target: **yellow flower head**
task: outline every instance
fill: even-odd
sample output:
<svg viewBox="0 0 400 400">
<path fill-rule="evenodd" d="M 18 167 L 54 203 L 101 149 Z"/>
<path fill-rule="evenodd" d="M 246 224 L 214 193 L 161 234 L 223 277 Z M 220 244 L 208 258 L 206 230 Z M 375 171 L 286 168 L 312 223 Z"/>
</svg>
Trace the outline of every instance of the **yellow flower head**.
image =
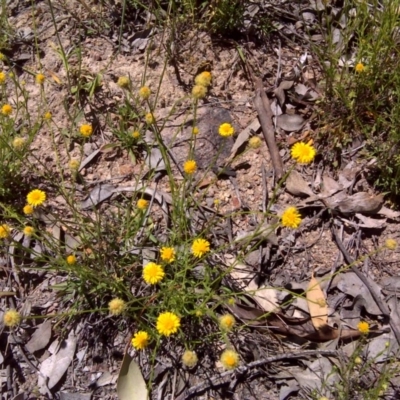
<svg viewBox="0 0 400 400">
<path fill-rule="evenodd" d="M 77 260 L 75 255 L 71 255 L 67 256 L 66 260 L 67 264 L 72 265 L 76 264 Z"/>
<path fill-rule="evenodd" d="M 141 87 L 139 91 L 139 95 L 142 99 L 146 100 L 150 97 L 151 93 L 150 87 L 144 86 L 142 87 Z"/>
<path fill-rule="evenodd" d="M 78 170 L 80 166 L 80 162 L 79 161 L 75 159 L 71 159 L 69 163 L 69 167 L 72 171 L 76 171 Z"/>
<path fill-rule="evenodd" d="M 140 350 L 141 350 L 148 346 L 150 339 L 150 338 L 149 334 L 145 331 L 140 331 L 136 332 L 131 341 L 132 346 L 137 349 Z"/>
<path fill-rule="evenodd" d="M 397 248 L 397 244 L 396 240 L 390 238 L 385 241 L 385 247 L 390 250 L 395 250 Z"/>
<path fill-rule="evenodd" d="M 190 175 L 196 172 L 197 166 L 197 165 L 196 161 L 192 160 L 187 160 L 184 164 L 184 172 Z"/>
<path fill-rule="evenodd" d="M 46 112 L 43 116 L 43 117 L 46 121 L 50 121 L 52 118 L 52 116 L 51 112 Z"/>
<path fill-rule="evenodd" d="M 249 147 L 253 148 L 254 149 L 260 148 L 262 144 L 262 142 L 260 138 L 256 136 L 253 136 L 249 141 Z"/>
<path fill-rule="evenodd" d="M 161 265 L 157 264 L 153 262 L 149 262 L 143 269 L 143 278 L 145 282 L 152 285 L 156 284 L 161 281 L 164 277 L 165 273 Z"/>
<path fill-rule="evenodd" d="M 205 97 L 207 93 L 207 89 L 205 86 L 199 85 L 195 85 L 192 90 L 192 96 L 196 99 L 201 99 Z"/>
<path fill-rule="evenodd" d="M 118 315 L 122 314 L 125 310 L 126 308 L 126 304 L 124 300 L 118 298 L 114 298 L 116 299 L 111 300 L 108 305 L 109 311 L 111 315 Z"/>
<path fill-rule="evenodd" d="M 200 310 L 196 310 L 195 314 L 197 318 L 198 317 L 199 318 L 203 316 L 203 312 Z"/>
<path fill-rule="evenodd" d="M 16 150 L 20 150 L 25 145 L 26 141 L 26 139 L 21 137 L 16 137 L 13 141 L 12 145 Z"/>
<path fill-rule="evenodd" d="M 11 229 L 9 225 L 5 224 L 1 224 L 3 225 L 0 225 L 0 239 L 5 239 L 9 237 L 11 233 Z"/>
<path fill-rule="evenodd" d="M 149 202 L 147 200 L 143 199 L 139 199 L 137 202 L 137 207 L 141 210 L 145 210 L 148 206 Z"/>
<path fill-rule="evenodd" d="M 28 193 L 27 198 L 27 203 L 30 205 L 34 207 L 42 205 L 46 200 L 46 194 L 44 191 L 37 189 L 35 189 Z"/>
<path fill-rule="evenodd" d="M 206 71 L 203 72 L 199 74 L 195 77 L 195 81 L 196 85 L 201 85 L 207 87 L 211 84 L 212 76 L 210 72 Z"/>
<path fill-rule="evenodd" d="M 197 135 L 199 132 L 199 128 L 196 126 L 194 126 L 192 130 L 192 134 L 195 135 Z"/>
<path fill-rule="evenodd" d="M 129 88 L 130 84 L 130 80 L 129 77 L 125 76 L 122 76 L 118 78 L 117 85 L 121 88 L 125 89 Z"/>
<path fill-rule="evenodd" d="M 132 137 L 137 140 L 138 139 L 140 138 L 140 132 L 138 131 L 133 131 L 132 133 Z"/>
<path fill-rule="evenodd" d="M 6 76 L 7 77 L 5 73 L 1 71 L 0 72 L 0 84 L 4 84 L 6 80 Z"/>
<path fill-rule="evenodd" d="M 4 61 L 6 58 L 6 56 L 2 53 L 0 51 L 0 61 Z"/>
<path fill-rule="evenodd" d="M 225 331 L 228 331 L 232 329 L 235 323 L 235 318 L 230 314 L 225 314 L 219 318 L 219 324 L 221 329 Z"/>
<path fill-rule="evenodd" d="M 363 63 L 360 62 L 356 64 L 355 69 L 356 72 L 360 73 L 365 71 L 365 67 Z"/>
<path fill-rule="evenodd" d="M 162 247 L 160 250 L 160 256 L 162 260 L 169 263 L 169 262 L 173 262 L 175 259 L 176 253 L 174 248 L 172 247 Z"/>
<path fill-rule="evenodd" d="M 357 325 L 358 330 L 363 334 L 368 334 L 370 330 L 370 328 L 368 322 L 362 321 L 360 321 Z"/>
<path fill-rule="evenodd" d="M 154 124 L 155 123 L 155 119 L 153 114 L 151 113 L 147 113 L 145 116 L 145 120 L 148 125 Z"/>
<path fill-rule="evenodd" d="M 198 361 L 198 358 L 195 352 L 194 351 L 186 350 L 183 354 L 181 360 L 182 360 L 182 364 L 189 368 L 191 368 L 195 367 Z"/>
<path fill-rule="evenodd" d="M 207 240 L 201 239 L 195 239 L 192 245 L 191 250 L 194 256 L 199 258 L 203 256 L 205 254 L 210 251 L 210 244 Z"/>
<path fill-rule="evenodd" d="M 36 75 L 35 80 L 37 84 L 42 85 L 44 83 L 45 79 L 45 75 L 44 75 L 41 73 L 40 73 Z"/>
<path fill-rule="evenodd" d="M 21 320 L 21 317 L 20 313 L 13 309 L 9 309 L 11 310 L 8 310 L 4 313 L 3 320 L 4 325 L 9 327 L 13 327 L 19 324 Z"/>
<path fill-rule="evenodd" d="M 281 222 L 282 226 L 292 228 L 296 228 L 300 225 L 301 221 L 301 216 L 296 207 L 288 207 L 283 213 L 281 218 Z"/>
<path fill-rule="evenodd" d="M 307 143 L 301 142 L 299 142 L 294 145 L 291 150 L 291 155 L 294 160 L 299 163 L 303 164 L 307 164 L 311 163 L 314 159 L 316 154 L 316 152 L 315 148 L 311 145 Z"/>
<path fill-rule="evenodd" d="M 165 312 L 163 313 L 162 313 L 158 316 L 157 321 L 156 327 L 158 331 L 161 335 L 169 336 L 177 332 L 179 327 L 180 327 L 180 318 L 176 315 L 173 313 L 169 312 Z"/>
<path fill-rule="evenodd" d="M 80 126 L 79 130 L 81 135 L 85 137 L 90 137 L 92 135 L 93 131 L 92 125 L 90 124 L 84 124 Z"/>
<path fill-rule="evenodd" d="M 7 104 L 6 104 L 4 105 L 3 105 L 1 109 L 1 113 L 6 116 L 7 116 L 11 115 L 12 111 L 12 109 L 11 105 Z"/>
<path fill-rule="evenodd" d="M 359 365 L 363 363 L 363 361 L 360 357 L 356 357 L 354 360 L 354 363 L 357 365 Z"/>
<path fill-rule="evenodd" d="M 26 226 L 23 230 L 23 233 L 27 236 L 32 236 L 35 230 L 34 228 L 30 226 Z"/>
<path fill-rule="evenodd" d="M 234 369 L 239 365 L 239 355 L 233 350 L 226 350 L 221 354 L 220 361 L 225 369 L 229 370 Z"/>
<path fill-rule="evenodd" d="M 236 301 L 235 302 L 235 298 L 232 297 L 228 299 L 228 304 L 230 305 L 234 305 Z"/>
<path fill-rule="evenodd" d="M 219 126 L 219 134 L 223 137 L 229 137 L 233 135 L 234 134 L 234 130 L 233 126 L 229 123 L 224 123 Z"/>
<path fill-rule="evenodd" d="M 23 211 L 25 215 L 30 215 L 34 212 L 34 208 L 30 205 L 28 204 L 24 206 Z"/>
</svg>

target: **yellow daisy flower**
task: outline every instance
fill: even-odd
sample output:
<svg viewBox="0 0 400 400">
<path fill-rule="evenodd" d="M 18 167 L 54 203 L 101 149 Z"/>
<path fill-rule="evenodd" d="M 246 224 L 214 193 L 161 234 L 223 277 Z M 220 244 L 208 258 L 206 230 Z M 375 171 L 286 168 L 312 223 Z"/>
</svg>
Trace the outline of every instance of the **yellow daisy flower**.
<svg viewBox="0 0 400 400">
<path fill-rule="evenodd" d="M 16 137 L 13 141 L 13 143 L 12 144 L 15 149 L 18 150 L 22 149 L 26 142 L 26 139 L 21 137 Z"/>
<path fill-rule="evenodd" d="M 80 162 L 79 161 L 75 159 L 71 159 L 69 162 L 69 167 L 72 171 L 76 171 L 78 170 L 80 166 Z"/>
<path fill-rule="evenodd" d="M 7 104 L 6 104 L 4 105 L 3 105 L 1 109 L 1 113 L 6 116 L 7 116 L 11 115 L 12 111 L 12 109 L 11 105 Z"/>
<path fill-rule="evenodd" d="M 43 117 L 46 121 L 50 121 L 52 118 L 52 116 L 51 112 L 46 112 L 43 116 Z"/>
<path fill-rule="evenodd" d="M 182 360 L 182 364 L 189 368 L 191 368 L 195 367 L 198 361 L 198 358 L 195 352 L 194 351 L 186 350 L 183 354 L 181 360 Z"/>
<path fill-rule="evenodd" d="M 125 89 L 129 88 L 130 84 L 130 80 L 129 77 L 125 76 L 122 76 L 118 78 L 117 85 L 121 88 Z"/>
<path fill-rule="evenodd" d="M 229 123 L 224 123 L 219 126 L 219 134 L 223 137 L 229 137 L 233 135 L 234 134 L 234 130 L 233 126 Z"/>
<path fill-rule="evenodd" d="M 145 120 L 148 125 L 154 124 L 155 123 L 155 119 L 153 114 L 151 113 L 147 113 L 145 116 Z"/>
<path fill-rule="evenodd" d="M 79 130 L 81 135 L 85 137 L 90 137 L 92 135 L 93 131 L 92 125 L 90 124 L 84 124 L 80 126 Z"/>
<path fill-rule="evenodd" d="M 72 265 L 76 264 L 77 260 L 76 256 L 72 254 L 72 255 L 67 256 L 66 260 L 67 264 Z"/>
<path fill-rule="evenodd" d="M 24 226 L 23 233 L 27 236 L 32 236 L 35 230 L 34 228 L 30 226 L 26 226 L 25 228 Z"/>
<path fill-rule="evenodd" d="M 195 85 L 192 90 L 192 96 L 196 99 L 201 99 L 205 97 L 207 93 L 207 89 L 205 86 L 199 85 Z"/>
<path fill-rule="evenodd" d="M 3 224 L 1 225 L 0 226 L 0 239 L 5 239 L 9 237 L 11 233 L 11 229 L 9 225 L 7 224 Z"/>
<path fill-rule="evenodd" d="M 260 148 L 262 144 L 262 142 L 260 138 L 256 136 L 253 136 L 249 141 L 249 147 L 255 149 Z"/>
<path fill-rule="evenodd" d="M 140 132 L 138 131 L 133 131 L 132 133 L 132 137 L 137 140 L 138 139 L 140 138 Z"/>
<path fill-rule="evenodd" d="M 34 207 L 42 205 L 46 200 L 46 194 L 44 191 L 37 189 L 35 189 L 28 193 L 27 198 L 27 203 L 32 206 Z"/>
<path fill-rule="evenodd" d="M 239 364 L 239 355 L 233 350 L 228 350 L 230 349 L 226 350 L 221 354 L 220 361 L 225 369 L 230 370 L 235 369 Z"/>
<path fill-rule="evenodd" d="M 150 339 L 150 338 L 149 334 L 145 331 L 140 331 L 136 332 L 131 341 L 132 346 L 137 349 L 140 350 L 141 350 L 148 346 Z"/>
<path fill-rule="evenodd" d="M 360 62 L 356 64 L 355 69 L 356 72 L 360 73 L 365 71 L 365 67 L 363 63 Z"/>
<path fill-rule="evenodd" d="M 163 261 L 168 262 L 172 262 L 176 259 L 175 258 L 176 253 L 174 248 L 172 247 L 162 247 L 160 250 L 160 256 Z"/>
<path fill-rule="evenodd" d="M 139 95 L 143 100 L 147 100 L 150 96 L 151 95 L 151 91 L 149 87 L 145 86 L 142 86 L 139 91 Z"/>
<path fill-rule="evenodd" d="M 156 327 L 158 331 L 161 335 L 169 336 L 177 332 L 179 327 L 180 327 L 180 319 L 176 314 L 169 312 L 164 312 L 159 315 L 157 321 Z"/>
<path fill-rule="evenodd" d="M 4 84 L 6 81 L 7 76 L 6 75 L 5 73 L 1 71 L 0 74 L 0 84 Z"/>
<path fill-rule="evenodd" d="M 203 256 L 205 254 L 210 251 L 210 244 L 207 240 L 201 239 L 195 239 L 192 245 L 191 250 L 194 256 L 199 258 Z"/>
<path fill-rule="evenodd" d="M 139 199 L 137 202 L 137 206 L 140 210 L 144 210 L 148 207 L 149 203 L 147 200 L 143 199 Z"/>
<path fill-rule="evenodd" d="M 111 315 L 118 315 L 122 314 L 125 310 L 126 308 L 126 304 L 124 300 L 118 298 L 114 298 L 116 299 L 111 300 L 108 305 L 109 311 Z"/>
<path fill-rule="evenodd" d="M 219 324 L 222 330 L 228 331 L 232 329 L 235 323 L 235 318 L 230 314 L 225 314 L 219 318 Z"/>
<path fill-rule="evenodd" d="M 34 208 L 30 205 L 28 204 L 24 206 L 23 211 L 25 215 L 30 215 L 34 212 Z"/>
<path fill-rule="evenodd" d="M 199 132 L 199 128 L 196 126 L 194 126 L 192 130 L 193 135 L 197 135 Z"/>
<path fill-rule="evenodd" d="M 390 250 L 395 250 L 397 248 L 397 244 L 396 240 L 390 238 L 386 240 L 385 243 L 386 248 Z"/>
<path fill-rule="evenodd" d="M 307 164 L 311 163 L 314 159 L 316 154 L 316 152 L 315 148 L 311 145 L 307 143 L 301 142 L 299 142 L 294 145 L 291 150 L 291 155 L 293 159 L 297 162 L 301 164 Z"/>
<path fill-rule="evenodd" d="M 197 168 L 197 164 L 196 161 L 192 160 L 187 160 L 184 164 L 184 172 L 190 175 L 195 173 Z"/>
<path fill-rule="evenodd" d="M 161 281 L 164 277 L 165 273 L 161 265 L 159 265 L 153 262 L 149 262 L 143 269 L 143 279 L 144 279 L 146 283 L 154 285 Z"/>
<path fill-rule="evenodd" d="M 195 77 L 195 81 L 196 85 L 199 85 L 207 87 L 208 86 L 211 84 L 212 76 L 210 72 L 206 71 L 203 72 L 199 74 Z"/>
<path fill-rule="evenodd" d="M 45 79 L 45 75 L 44 75 L 41 73 L 40 73 L 36 75 L 35 80 L 37 84 L 42 85 L 44 83 Z"/>
<path fill-rule="evenodd" d="M 363 334 L 368 334 L 370 330 L 370 328 L 368 322 L 362 321 L 360 321 L 357 325 L 358 330 Z"/>
<path fill-rule="evenodd" d="M 19 324 L 21 320 L 21 316 L 19 312 L 13 309 L 10 309 L 5 312 L 3 316 L 3 322 L 5 326 L 9 327 L 13 327 Z"/>
<path fill-rule="evenodd" d="M 288 207 L 283 213 L 281 218 L 281 222 L 282 226 L 292 228 L 296 228 L 300 225 L 301 221 L 301 216 L 296 207 Z"/>
</svg>

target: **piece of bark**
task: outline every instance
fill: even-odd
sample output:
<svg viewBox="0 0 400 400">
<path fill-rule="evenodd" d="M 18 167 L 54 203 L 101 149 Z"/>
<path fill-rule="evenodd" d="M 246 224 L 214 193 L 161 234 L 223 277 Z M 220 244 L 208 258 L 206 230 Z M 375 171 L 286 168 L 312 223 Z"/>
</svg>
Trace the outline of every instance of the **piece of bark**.
<svg viewBox="0 0 400 400">
<path fill-rule="evenodd" d="M 262 80 L 259 78 L 255 78 L 256 93 L 254 101 L 254 105 L 258 114 L 263 134 L 269 149 L 273 166 L 275 173 L 276 179 L 279 180 L 283 175 L 283 165 L 279 150 L 276 143 L 275 136 L 275 130 L 272 121 L 273 116 L 269 100 L 263 88 Z"/>
</svg>

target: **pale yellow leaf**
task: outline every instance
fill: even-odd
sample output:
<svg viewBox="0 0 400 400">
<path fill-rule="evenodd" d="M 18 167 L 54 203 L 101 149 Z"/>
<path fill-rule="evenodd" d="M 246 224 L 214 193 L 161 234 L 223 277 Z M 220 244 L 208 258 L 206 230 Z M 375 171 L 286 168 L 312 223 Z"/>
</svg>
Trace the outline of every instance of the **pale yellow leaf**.
<svg viewBox="0 0 400 400">
<path fill-rule="evenodd" d="M 316 330 L 320 329 L 327 324 L 328 318 L 328 307 L 326 301 L 325 296 L 317 280 L 312 276 L 307 289 L 306 293 L 306 297 L 312 322 Z"/>
</svg>

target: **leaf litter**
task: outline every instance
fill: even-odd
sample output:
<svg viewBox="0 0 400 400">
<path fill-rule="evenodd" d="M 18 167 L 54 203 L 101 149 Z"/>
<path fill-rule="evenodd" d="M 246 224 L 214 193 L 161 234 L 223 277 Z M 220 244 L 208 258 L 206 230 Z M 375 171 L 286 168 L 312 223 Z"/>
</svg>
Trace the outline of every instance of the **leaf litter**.
<svg viewBox="0 0 400 400">
<path fill-rule="evenodd" d="M 226 265 L 233 268 L 230 277 L 235 284 L 239 284 L 244 293 L 245 302 L 226 307 L 239 319 L 254 330 L 254 338 L 261 340 L 260 335 L 267 335 L 273 338 L 281 334 L 293 346 L 300 339 L 311 342 L 324 343 L 338 339 L 342 341 L 358 339 L 361 335 L 355 326 L 361 317 L 368 317 L 379 329 L 371 329 L 377 336 L 369 341 L 363 356 L 371 362 L 381 362 L 386 349 L 389 354 L 395 354 L 398 344 L 393 333 L 382 333 L 384 329 L 390 329 L 368 288 L 354 273 L 341 271 L 334 277 L 330 276 L 330 260 L 323 262 L 315 250 L 319 243 L 309 247 L 308 234 L 319 228 L 324 235 L 325 222 L 330 221 L 342 221 L 358 232 L 365 233 L 370 229 L 387 228 L 387 220 L 377 218 L 378 214 L 396 220 L 400 214 L 383 206 L 383 197 L 356 185 L 357 177 L 363 168 L 346 169 L 338 172 L 337 180 L 328 175 L 333 171 L 323 171 L 320 192 L 314 185 L 312 171 L 294 169 L 286 182 L 286 193 L 282 193 L 279 206 L 283 207 L 294 202 L 302 212 L 306 225 L 289 239 L 284 230 L 273 229 L 272 221 L 260 222 L 261 230 L 247 225 L 247 239 L 253 235 L 270 254 L 256 269 L 236 262 L 236 254 L 232 256 L 235 261 Z M 54 341 L 48 349 L 52 355 L 41 363 L 39 383 L 42 392 L 46 393 L 58 383 L 73 361 L 77 343 L 75 333 L 71 331 L 67 339 Z M 291 80 L 284 76 L 274 93 L 283 113 L 276 118 L 276 125 L 288 133 L 292 139 L 297 140 L 293 133 L 302 130 L 307 121 L 303 115 L 285 113 L 290 101 L 290 91 L 300 95 L 302 100 L 315 101 L 317 92 L 295 78 Z M 315 360 L 306 362 L 301 370 L 297 369 L 287 381 L 295 391 L 301 389 L 308 393 L 313 389 L 321 389 L 323 384 L 328 385 L 324 394 L 330 395 L 330 389 L 338 379 L 337 373 L 332 373 L 332 363 L 328 357 L 319 357 Z M 124 185 L 96 184 L 89 193 L 89 197 L 81 202 L 81 210 L 87 210 L 113 202 L 114 194 L 144 190 L 147 195 L 161 205 L 164 215 L 168 215 L 171 202 L 168 194 L 160 190 L 125 182 Z M 141 368 L 126 352 L 116 388 L 120 398 L 148 398 L 148 392 Z M 246 197 L 259 201 L 262 193 L 251 184 L 257 175 L 258 158 L 262 158 L 270 164 L 270 155 L 264 145 L 261 151 L 254 157 L 249 156 L 252 171 L 238 178 Z M 260 125 L 253 114 L 243 126 L 236 143 L 228 152 L 223 148 L 223 157 L 234 164 L 239 149 L 246 145 L 247 140 L 259 130 Z M 33 353 L 47 347 L 51 336 L 51 324 L 46 322 L 38 326 L 27 345 L 27 349 Z M 143 31 L 124 38 L 123 43 L 124 52 L 132 47 L 136 53 L 142 51 L 155 31 Z M 149 168 L 164 173 L 165 167 L 159 149 L 153 146 L 145 159 Z M 89 155 L 78 168 L 82 171 L 98 161 L 98 150 Z M 366 269 L 362 269 L 373 289 L 381 294 L 381 286 L 374 281 L 375 276 Z M 345 304 L 332 304 L 333 295 L 340 291 L 345 295 Z M 226 182 L 218 181 L 213 193 L 229 191 Z M 61 241 L 61 227 L 51 221 L 54 238 Z M 334 37 L 339 52 L 343 44 L 340 30 L 336 28 Z M 349 245 L 349 249 L 362 253 L 362 240 Z M 313 208 L 323 208 L 323 216 L 314 220 Z M 69 248 L 79 248 L 79 240 L 71 236 Z M 307 11 L 305 22 L 310 23 L 317 13 Z M 318 1 L 313 4 L 315 10 L 325 10 L 326 5 Z M 306 284 L 291 290 L 286 288 L 290 282 Z M 225 200 L 225 209 L 233 207 L 231 194 Z M 392 313 L 397 307 L 397 300 L 395 296 L 389 303 Z M 296 307 L 296 298 L 308 305 L 308 309 L 302 305 L 300 312 Z M 315 258 L 303 262 L 301 258 L 314 252 Z M 324 283 L 332 279 L 332 283 L 325 294 Z M 301 63 L 294 76 L 298 77 L 305 64 Z M 267 194 L 271 196 L 275 188 L 269 179 L 270 188 Z M 329 247 L 329 238 L 325 234 L 323 246 Z M 202 164 L 206 166 L 211 157 L 205 157 Z M 344 312 L 350 303 L 352 313 Z M 333 321 L 341 321 L 341 327 L 335 326 Z M 133 390 L 133 382 L 141 391 Z M 265 273 L 270 264 L 275 266 Z M 311 264 L 320 264 L 318 270 Z M 282 285 L 275 285 L 279 278 Z M 345 267 L 342 263 L 336 267 Z M 293 385 L 293 376 L 297 383 Z M 259 230 L 261 235 L 254 235 Z M 289 243 L 296 243 L 296 248 Z M 18 270 L 13 262 L 13 269 Z"/>
</svg>

